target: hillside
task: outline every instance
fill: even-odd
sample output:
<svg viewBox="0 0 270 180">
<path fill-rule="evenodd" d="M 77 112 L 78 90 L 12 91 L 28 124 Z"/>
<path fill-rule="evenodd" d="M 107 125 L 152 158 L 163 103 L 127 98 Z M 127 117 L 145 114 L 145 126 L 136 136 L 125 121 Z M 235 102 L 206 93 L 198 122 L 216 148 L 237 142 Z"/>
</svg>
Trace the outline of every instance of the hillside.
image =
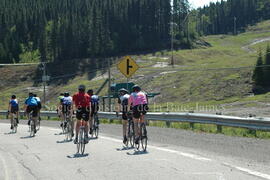
<svg viewBox="0 0 270 180">
<path fill-rule="evenodd" d="M 246 32 L 236 36 L 228 35 L 216 35 L 203 37 L 201 41 L 209 42 L 210 46 L 200 46 L 199 48 L 190 50 L 179 50 L 174 52 L 175 56 L 175 68 L 168 66 L 170 59 L 170 51 L 165 51 L 155 52 L 151 54 L 141 55 L 131 55 L 141 67 L 139 71 L 130 80 L 140 85 L 148 92 L 161 92 L 161 95 L 151 100 L 153 110 L 161 111 L 167 111 L 167 104 L 169 101 L 170 111 L 188 111 L 205 112 L 211 110 L 209 113 L 221 112 L 225 114 L 230 114 L 244 116 L 251 114 L 255 114 L 259 116 L 265 116 L 270 115 L 268 107 L 270 100 L 270 93 L 263 95 L 254 96 L 252 93 L 252 78 L 253 67 L 256 62 L 258 51 L 260 48 L 264 51 L 267 45 L 270 41 L 270 21 L 264 21 L 255 26 L 249 27 Z M 1 74 L 0 99 L 0 109 L 6 108 L 6 103 L 10 94 L 18 94 L 21 100 L 25 97 L 28 90 L 34 84 L 30 80 L 35 72 L 35 67 L 0 67 Z M 52 81 L 48 88 L 49 100 L 46 105 L 54 109 L 52 106 L 56 104 L 57 96 L 60 92 L 66 91 L 75 92 L 78 85 L 83 83 L 94 89 L 98 89 L 108 76 L 107 72 L 104 69 L 89 76 L 90 73 L 86 73 L 64 80 L 58 78 Z M 115 61 L 111 67 L 113 82 L 127 82 L 123 75 L 119 73 L 116 67 L 117 61 Z M 31 89 L 41 95 L 41 85 Z M 100 95 L 105 95 L 107 91 L 104 88 Z M 200 107 L 195 109 L 198 102 Z M 67 71 L 66 74 L 71 74 Z"/>
</svg>

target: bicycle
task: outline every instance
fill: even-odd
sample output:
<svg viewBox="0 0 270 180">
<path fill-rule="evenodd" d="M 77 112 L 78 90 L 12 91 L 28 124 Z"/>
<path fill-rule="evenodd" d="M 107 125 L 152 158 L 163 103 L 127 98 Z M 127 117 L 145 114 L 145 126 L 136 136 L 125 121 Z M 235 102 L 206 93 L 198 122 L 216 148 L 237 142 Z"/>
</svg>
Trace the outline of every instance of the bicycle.
<svg viewBox="0 0 270 180">
<path fill-rule="evenodd" d="M 95 137 L 98 138 L 99 132 L 99 120 L 97 112 L 95 112 L 93 116 L 94 121 L 93 124 L 92 128 L 93 127 L 92 137 L 93 137 L 95 133 Z"/>
<path fill-rule="evenodd" d="M 133 118 L 131 113 L 128 113 L 128 126 L 127 139 L 128 139 L 125 144 L 128 148 L 128 144 L 130 144 L 133 149 L 134 146 L 135 138 L 134 125 Z"/>
<path fill-rule="evenodd" d="M 33 114 L 32 113 L 34 112 L 30 112 L 29 115 L 29 123 L 30 121 L 29 127 L 30 137 L 34 137 L 35 135 L 35 129 L 33 117 Z"/>
<path fill-rule="evenodd" d="M 8 112 L 7 117 L 10 115 L 11 115 L 11 124 L 13 128 L 12 131 L 12 133 L 17 133 L 17 128 L 18 124 L 17 123 L 17 119 L 15 118 L 16 114 L 14 113 Z"/>
<path fill-rule="evenodd" d="M 85 114 L 83 114 L 83 119 L 84 120 L 80 120 L 80 127 L 78 135 L 77 146 L 77 153 L 80 153 L 80 151 L 82 155 L 84 154 L 86 141 L 87 141 L 86 136 L 88 132 L 85 131 L 85 127 L 84 123 L 88 123 L 84 121 L 85 118 L 86 120 Z"/>
<path fill-rule="evenodd" d="M 147 148 L 147 144 L 148 140 L 146 127 L 145 123 L 141 123 L 140 127 L 138 128 L 140 129 L 139 134 L 139 141 L 137 145 L 136 143 L 136 149 L 139 150 L 140 148 L 140 143 L 144 152 L 145 152 Z"/>
<path fill-rule="evenodd" d="M 71 125 L 72 121 L 70 116 L 70 112 L 68 111 L 64 113 L 64 124 L 65 132 L 66 140 L 68 141 L 72 140 L 73 129 L 72 128 L 72 123 Z"/>
</svg>

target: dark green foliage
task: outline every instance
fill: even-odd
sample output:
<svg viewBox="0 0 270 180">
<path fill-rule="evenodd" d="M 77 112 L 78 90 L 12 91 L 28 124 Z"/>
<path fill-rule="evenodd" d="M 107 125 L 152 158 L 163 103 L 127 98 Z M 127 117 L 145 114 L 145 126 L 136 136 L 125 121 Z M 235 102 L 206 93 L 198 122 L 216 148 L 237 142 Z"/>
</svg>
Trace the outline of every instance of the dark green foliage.
<svg viewBox="0 0 270 180">
<path fill-rule="evenodd" d="M 270 18 L 270 1 L 268 0 L 222 0 L 216 3 L 212 3 L 208 6 L 198 9 L 198 32 L 203 35 L 214 34 L 220 34 L 233 33 L 238 31 L 242 31 L 247 25 L 256 23 L 261 20 L 268 19 Z"/>
<path fill-rule="evenodd" d="M 263 67 L 263 59 L 262 54 L 260 51 L 259 56 L 257 62 L 256 67 L 254 71 L 253 78 L 254 83 L 255 81 L 255 86 L 259 86 L 263 87 L 265 85 L 264 82 L 264 73 L 262 65 Z"/>
<path fill-rule="evenodd" d="M 265 77 L 264 75 L 265 79 L 265 86 L 266 84 L 269 88 L 270 86 L 270 45 L 268 44 L 265 57 L 265 62 L 266 68 L 265 66 L 264 71 Z"/>
<path fill-rule="evenodd" d="M 144 51 L 165 48 L 170 44 L 170 27 L 171 7 L 170 0 L 45 0 L 0 0 L 0 63 L 8 63 L 17 62 L 21 59 L 19 57 L 22 52 L 21 45 L 27 48 L 31 42 L 33 50 L 38 50 L 42 61 L 62 61 L 72 59 L 90 57 L 104 57 L 121 54 L 125 54 L 129 52 Z M 179 21 L 183 16 L 182 14 L 178 18 Z"/>
</svg>

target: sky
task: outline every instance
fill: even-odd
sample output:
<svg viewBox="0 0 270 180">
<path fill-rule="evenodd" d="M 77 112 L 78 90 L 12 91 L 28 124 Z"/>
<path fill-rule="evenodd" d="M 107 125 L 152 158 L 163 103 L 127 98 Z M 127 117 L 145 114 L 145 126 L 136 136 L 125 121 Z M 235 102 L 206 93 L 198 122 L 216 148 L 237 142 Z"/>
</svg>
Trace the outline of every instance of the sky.
<svg viewBox="0 0 270 180">
<path fill-rule="evenodd" d="M 211 2 L 215 2 L 219 0 L 189 0 L 189 1 L 194 8 L 203 7 L 201 6 L 207 5 Z"/>
</svg>

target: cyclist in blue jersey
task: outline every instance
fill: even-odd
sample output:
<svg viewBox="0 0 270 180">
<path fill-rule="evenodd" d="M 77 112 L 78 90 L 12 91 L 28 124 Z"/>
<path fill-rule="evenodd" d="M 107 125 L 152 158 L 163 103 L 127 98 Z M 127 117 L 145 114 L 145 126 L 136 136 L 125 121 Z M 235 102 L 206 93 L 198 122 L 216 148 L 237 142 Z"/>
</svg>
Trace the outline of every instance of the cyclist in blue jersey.
<svg viewBox="0 0 270 180">
<path fill-rule="evenodd" d="M 19 123 L 18 119 L 19 113 L 19 105 L 18 100 L 17 100 L 15 95 L 13 95 L 12 94 L 11 99 L 9 102 L 8 113 L 12 113 L 10 114 L 11 122 L 11 129 L 13 129 L 13 122 L 12 122 L 14 118 L 13 117 L 14 113 L 16 116 L 15 120 L 17 121 L 17 125 Z"/>
<path fill-rule="evenodd" d="M 32 116 L 34 123 L 34 133 L 38 132 L 36 130 L 36 125 L 38 113 L 38 102 L 36 98 L 35 98 L 33 93 L 29 93 L 29 97 L 25 100 L 25 104 L 24 109 L 27 115 L 28 119 L 30 119 L 29 114 L 30 116 L 31 111 L 32 112 Z M 30 121 L 28 121 L 28 125 L 30 125 Z"/>
<path fill-rule="evenodd" d="M 91 106 L 90 111 L 90 116 L 89 125 L 90 129 L 89 134 L 92 134 L 93 132 L 93 118 L 94 114 L 96 114 L 98 112 L 99 108 L 99 97 L 96 95 L 94 95 L 94 92 L 91 88 L 87 93 L 90 97 Z M 97 122 L 98 124 L 100 123 L 98 122 Z"/>
</svg>

